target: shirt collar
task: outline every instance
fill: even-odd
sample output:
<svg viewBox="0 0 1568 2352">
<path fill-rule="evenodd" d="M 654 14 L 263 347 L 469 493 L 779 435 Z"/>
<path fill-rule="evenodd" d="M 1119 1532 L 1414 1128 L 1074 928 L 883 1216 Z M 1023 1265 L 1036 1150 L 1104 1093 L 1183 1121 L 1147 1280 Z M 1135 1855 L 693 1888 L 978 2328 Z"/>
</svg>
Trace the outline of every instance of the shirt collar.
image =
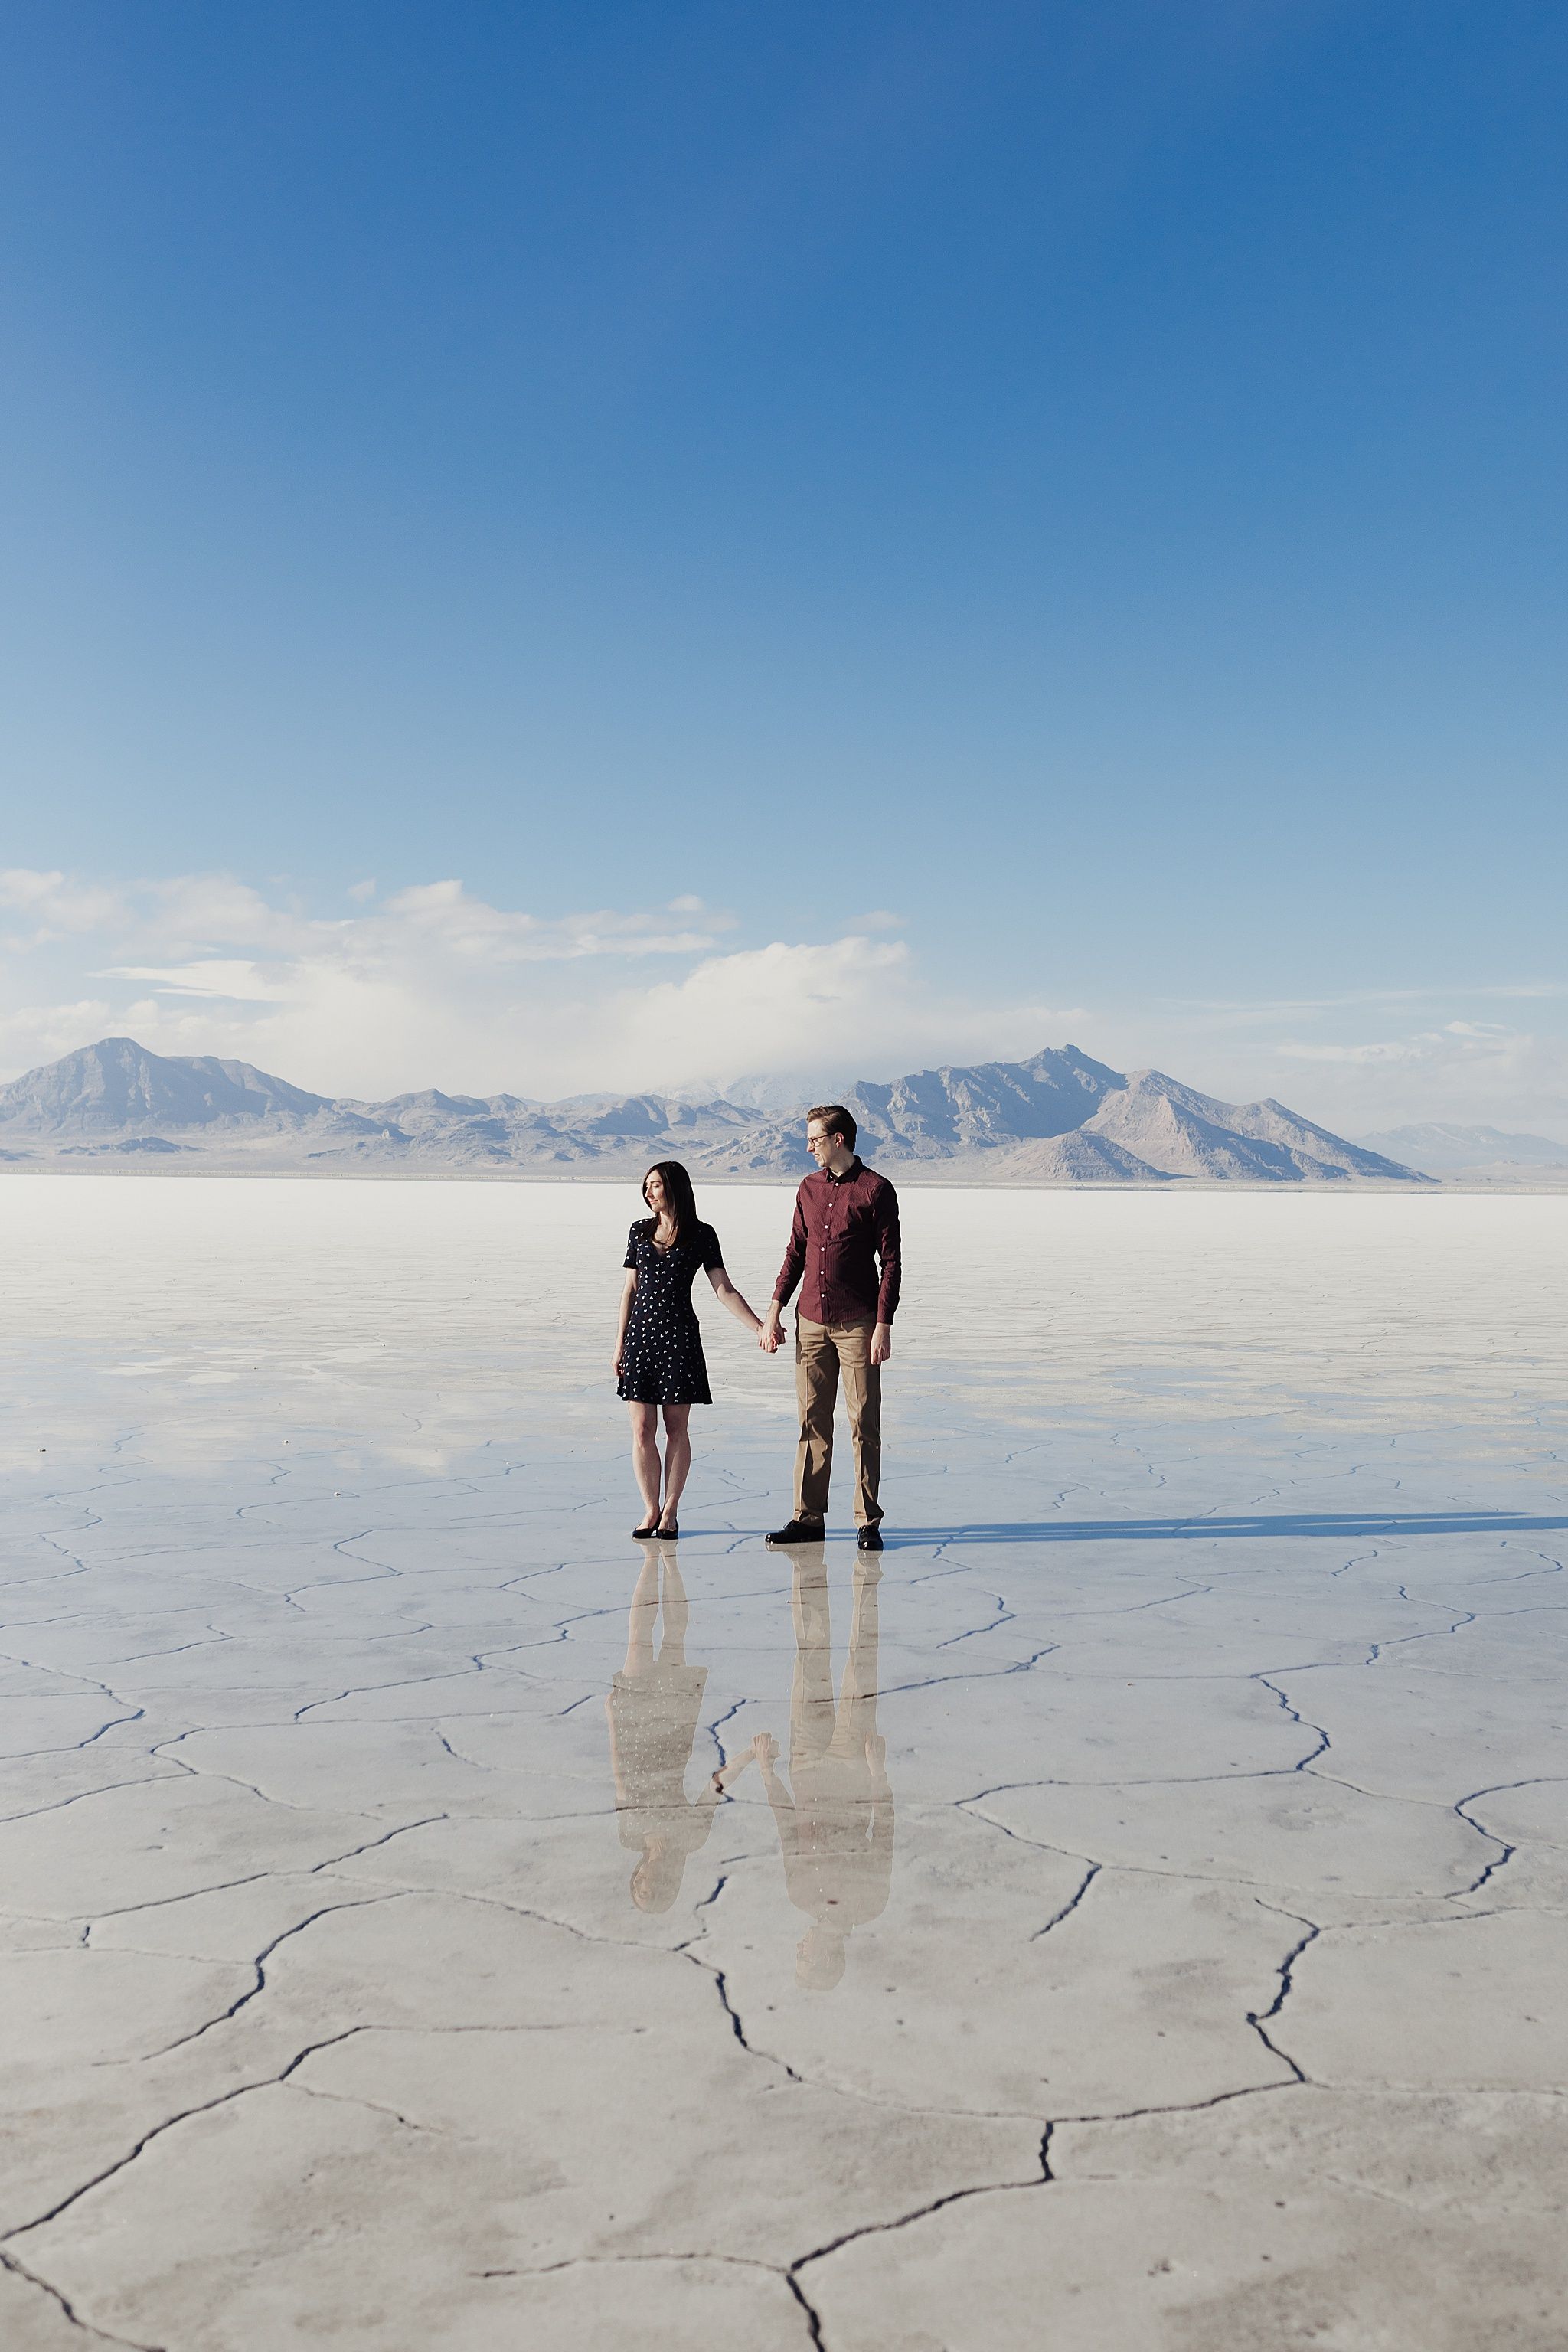
<svg viewBox="0 0 1568 2352">
<path fill-rule="evenodd" d="M 839 1176 L 834 1176 L 829 1170 L 821 1171 L 830 1183 L 837 1185 L 847 1183 L 861 1172 L 862 1163 L 857 1155 L 852 1159 L 848 1167 Z"/>
</svg>

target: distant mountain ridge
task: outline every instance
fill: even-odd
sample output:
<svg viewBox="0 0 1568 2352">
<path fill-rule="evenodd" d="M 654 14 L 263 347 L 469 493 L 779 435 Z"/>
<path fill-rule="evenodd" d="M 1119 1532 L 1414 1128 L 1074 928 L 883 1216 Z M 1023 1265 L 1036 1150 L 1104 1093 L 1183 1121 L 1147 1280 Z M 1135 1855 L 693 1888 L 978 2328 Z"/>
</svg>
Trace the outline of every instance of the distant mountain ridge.
<svg viewBox="0 0 1568 2352">
<path fill-rule="evenodd" d="M 785 1119 L 719 1097 L 695 1102 L 658 1094 L 584 1096 L 551 1104 L 504 1094 L 483 1097 L 426 1089 L 373 1102 L 320 1097 L 235 1059 L 157 1055 L 129 1038 L 107 1038 L 0 1087 L 0 1161 L 41 1164 L 89 1161 L 240 1171 L 626 1175 L 666 1155 L 709 1177 L 794 1178 L 808 1169 L 801 1111 Z M 1028 1184 L 1111 1184 L 1199 1181 L 1427 1184 L 1430 1176 L 1308 1121 L 1278 1101 L 1228 1105 L 1151 1069 L 1123 1075 L 1068 1046 L 1045 1049 L 1026 1062 L 942 1067 L 847 1090 L 866 1157 L 891 1170 Z"/>
<path fill-rule="evenodd" d="M 1533 1134 L 1510 1133 L 1487 1125 L 1471 1126 L 1426 1122 L 1359 1139 L 1364 1148 L 1393 1155 L 1430 1174 L 1517 1171 L 1523 1169 L 1568 1169 L 1568 1144 Z"/>
</svg>

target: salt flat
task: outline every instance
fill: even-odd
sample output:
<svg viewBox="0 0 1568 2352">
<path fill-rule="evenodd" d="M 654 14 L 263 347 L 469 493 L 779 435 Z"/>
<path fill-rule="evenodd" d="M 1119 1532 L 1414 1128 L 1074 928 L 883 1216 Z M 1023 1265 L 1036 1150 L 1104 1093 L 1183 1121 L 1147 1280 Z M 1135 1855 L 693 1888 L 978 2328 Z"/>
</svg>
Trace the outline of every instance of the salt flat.
<svg viewBox="0 0 1568 2352">
<path fill-rule="evenodd" d="M 268 2352 L 310 2340 L 376 2352 L 549 2352 L 597 2345 L 843 2352 L 1561 2352 L 1568 2137 L 1568 1199 L 913 1192 L 887 1417 L 889 1550 L 868 1569 L 844 1534 L 795 1566 L 760 1543 L 788 1506 L 793 1384 L 708 1303 L 714 1387 L 677 1547 L 645 1563 L 607 1361 L 629 1196 L 611 1188 L 0 1176 L 6 1329 L 0 1739 L 0 2021 L 9 2092 L 0 2162 L 0 2331 L 21 2352 L 105 2340 L 179 2352 Z M 716 1187 L 704 1196 L 737 1282 L 760 1303 L 781 1254 L 787 1192 Z"/>
</svg>

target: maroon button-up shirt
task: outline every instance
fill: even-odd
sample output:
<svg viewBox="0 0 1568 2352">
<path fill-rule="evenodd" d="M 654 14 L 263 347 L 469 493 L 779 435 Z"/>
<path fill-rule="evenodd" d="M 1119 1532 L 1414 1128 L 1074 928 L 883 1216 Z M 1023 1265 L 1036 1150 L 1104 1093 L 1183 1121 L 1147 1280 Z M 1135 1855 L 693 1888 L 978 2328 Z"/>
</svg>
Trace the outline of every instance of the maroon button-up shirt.
<svg viewBox="0 0 1568 2352">
<path fill-rule="evenodd" d="M 798 1190 L 790 1240 L 775 1287 L 774 1298 L 785 1304 L 804 1276 L 798 1311 L 812 1322 L 892 1321 L 899 1300 L 900 1261 L 898 1202 L 893 1185 L 857 1159 L 838 1179 L 820 1169 L 805 1178 Z"/>
</svg>

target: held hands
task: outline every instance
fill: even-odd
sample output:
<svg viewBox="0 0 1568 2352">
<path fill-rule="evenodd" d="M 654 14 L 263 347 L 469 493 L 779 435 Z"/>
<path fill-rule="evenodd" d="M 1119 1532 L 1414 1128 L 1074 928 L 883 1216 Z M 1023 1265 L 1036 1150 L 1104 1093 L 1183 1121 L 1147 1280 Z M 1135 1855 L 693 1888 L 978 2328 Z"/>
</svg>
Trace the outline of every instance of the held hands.
<svg viewBox="0 0 1568 2352">
<path fill-rule="evenodd" d="M 770 1354 L 777 1352 L 783 1337 L 782 1312 L 776 1301 L 771 1304 L 757 1333 L 760 1349 Z M 889 1360 L 892 1353 L 892 1337 L 890 1324 L 877 1323 L 869 1347 L 869 1361 L 879 1367 Z"/>
<path fill-rule="evenodd" d="M 710 1787 L 717 1796 L 727 1795 L 731 1782 L 742 1775 L 752 1760 L 753 1749 L 749 1748 L 714 1772 L 710 1778 Z"/>
</svg>

